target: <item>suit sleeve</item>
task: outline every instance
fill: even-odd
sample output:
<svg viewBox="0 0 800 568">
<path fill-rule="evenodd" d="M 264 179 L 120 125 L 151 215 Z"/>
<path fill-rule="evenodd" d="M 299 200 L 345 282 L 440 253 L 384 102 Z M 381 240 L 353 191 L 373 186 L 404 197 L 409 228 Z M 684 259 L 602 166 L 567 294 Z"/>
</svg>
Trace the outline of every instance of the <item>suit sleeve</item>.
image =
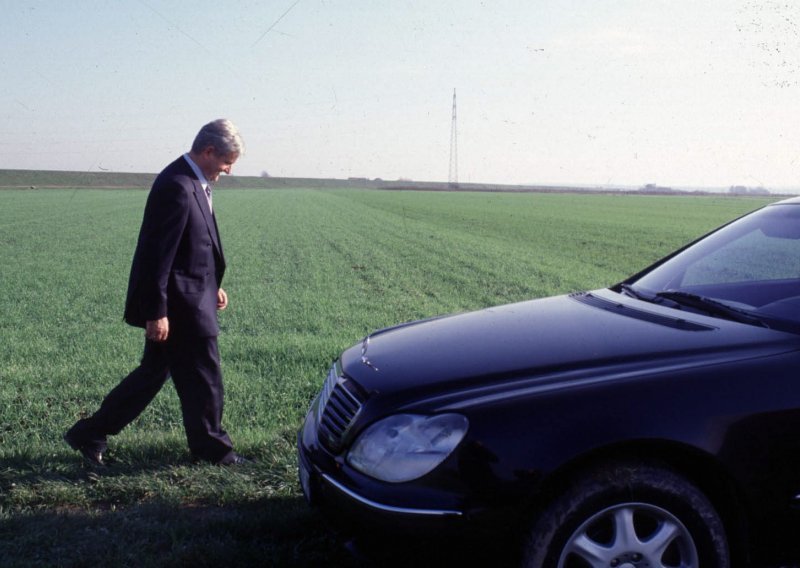
<svg viewBox="0 0 800 568">
<path fill-rule="evenodd" d="M 143 310 L 146 320 L 155 320 L 167 316 L 167 289 L 174 260 L 188 219 L 189 195 L 186 189 L 180 184 L 173 181 L 152 191 L 146 206 L 143 239 L 145 266 L 143 272 Z"/>
</svg>

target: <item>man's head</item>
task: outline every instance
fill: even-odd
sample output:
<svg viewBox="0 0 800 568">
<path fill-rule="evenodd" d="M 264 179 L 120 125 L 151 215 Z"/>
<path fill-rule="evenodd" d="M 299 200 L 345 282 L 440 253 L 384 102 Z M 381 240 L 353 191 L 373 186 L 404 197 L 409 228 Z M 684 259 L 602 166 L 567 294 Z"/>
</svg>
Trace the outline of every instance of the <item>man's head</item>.
<svg viewBox="0 0 800 568">
<path fill-rule="evenodd" d="M 190 154 L 193 160 L 201 170 L 208 181 L 213 182 L 217 181 L 221 173 L 229 174 L 233 165 L 243 151 L 243 143 L 237 128 L 228 119 L 218 119 L 203 126 L 197 135 L 193 143 Z"/>
</svg>

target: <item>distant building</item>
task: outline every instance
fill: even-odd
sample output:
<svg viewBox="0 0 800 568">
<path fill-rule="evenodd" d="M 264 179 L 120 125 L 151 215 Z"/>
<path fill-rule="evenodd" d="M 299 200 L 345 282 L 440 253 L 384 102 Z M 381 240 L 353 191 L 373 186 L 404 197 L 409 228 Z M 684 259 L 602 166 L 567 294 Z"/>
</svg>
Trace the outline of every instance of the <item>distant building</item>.
<svg viewBox="0 0 800 568">
<path fill-rule="evenodd" d="M 737 195 L 769 195 L 770 193 L 768 190 L 760 186 L 753 188 L 749 188 L 745 186 L 740 185 L 736 185 L 729 188 L 729 193 Z"/>
<path fill-rule="evenodd" d="M 642 192 L 653 193 L 672 193 L 675 191 L 670 187 L 663 186 L 659 186 L 653 183 L 650 183 L 638 189 Z"/>
</svg>

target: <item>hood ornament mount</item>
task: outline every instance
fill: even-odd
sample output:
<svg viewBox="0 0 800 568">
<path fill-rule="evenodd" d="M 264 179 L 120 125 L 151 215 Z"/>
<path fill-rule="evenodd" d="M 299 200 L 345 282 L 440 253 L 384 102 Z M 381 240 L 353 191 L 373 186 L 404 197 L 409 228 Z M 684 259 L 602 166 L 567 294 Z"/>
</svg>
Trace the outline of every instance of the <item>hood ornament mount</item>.
<svg viewBox="0 0 800 568">
<path fill-rule="evenodd" d="M 370 336 L 368 334 L 364 339 L 362 343 L 361 350 L 361 361 L 363 364 L 377 372 L 380 370 L 373 364 L 372 364 L 367 356 L 367 352 L 369 345 Z"/>
</svg>

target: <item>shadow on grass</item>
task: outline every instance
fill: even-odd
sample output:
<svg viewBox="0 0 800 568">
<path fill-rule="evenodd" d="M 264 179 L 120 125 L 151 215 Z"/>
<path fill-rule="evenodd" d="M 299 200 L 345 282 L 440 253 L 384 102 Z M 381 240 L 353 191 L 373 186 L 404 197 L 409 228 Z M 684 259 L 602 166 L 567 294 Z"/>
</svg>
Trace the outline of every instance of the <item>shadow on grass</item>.
<svg viewBox="0 0 800 568">
<path fill-rule="evenodd" d="M 244 566 L 328 566 L 359 567 L 365 565 L 354 558 L 298 493 L 290 461 L 266 458 L 263 462 L 241 467 L 222 467 L 193 463 L 186 452 L 156 445 L 129 447 L 112 455 L 116 458 L 106 467 L 91 466 L 70 449 L 51 454 L 20 452 L 0 460 L 0 567 L 54 566 L 65 567 L 100 566 Z"/>
<path fill-rule="evenodd" d="M 0 556 L 3 566 L 251 566 L 358 566 L 357 562 L 330 535 L 319 519 L 309 511 L 301 498 L 271 498 L 267 502 L 227 505 L 223 507 L 201 506 L 173 506 L 156 503 L 137 505 L 122 509 L 97 512 L 61 508 L 57 511 L 14 514 L 5 513 L 0 521 Z"/>
</svg>

